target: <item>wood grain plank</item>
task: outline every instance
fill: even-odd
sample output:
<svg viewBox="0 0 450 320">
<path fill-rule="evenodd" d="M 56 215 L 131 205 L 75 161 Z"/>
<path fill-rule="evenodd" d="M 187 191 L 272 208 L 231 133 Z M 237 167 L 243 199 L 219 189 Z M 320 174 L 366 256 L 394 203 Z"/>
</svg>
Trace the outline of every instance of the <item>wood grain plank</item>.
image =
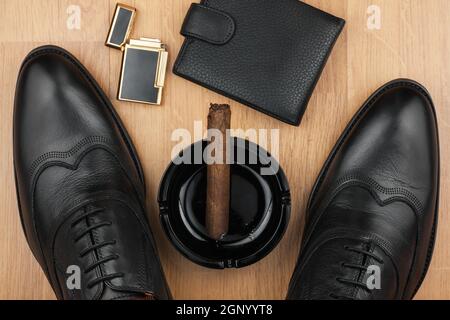
<svg viewBox="0 0 450 320">
<path fill-rule="evenodd" d="M 449 202 L 450 110 L 449 90 L 450 80 L 449 51 L 450 21 L 447 17 L 450 2 L 446 0 L 308 0 L 307 3 L 346 19 L 347 25 L 334 50 L 314 93 L 302 124 L 299 128 L 289 126 L 173 75 L 170 71 L 183 40 L 179 32 L 185 14 L 190 5 L 190 0 L 131 0 L 126 2 L 139 10 L 132 38 L 149 37 L 160 38 L 167 44 L 170 56 L 163 106 L 150 106 L 116 101 L 122 52 L 103 46 L 116 2 L 112 0 L 2 0 L 0 4 L 0 12 L 4 12 L 4 22 L 0 26 L 0 122 L 0 142 L 3 147 L 0 156 L 0 181 L 2 188 L 0 195 L 0 270 L 0 299 L 55 299 L 43 273 L 28 248 L 21 229 L 17 208 L 12 165 L 12 109 L 16 77 L 22 59 L 33 47 L 48 43 L 60 45 L 71 51 L 84 63 L 108 94 L 125 124 L 137 148 L 146 174 L 148 213 L 168 281 L 175 297 L 179 299 L 283 299 L 297 258 L 304 221 L 304 212 L 309 193 L 318 173 L 336 140 L 354 113 L 374 90 L 384 83 L 398 77 L 409 77 L 424 83 L 433 95 L 439 117 L 442 156 L 440 225 L 437 246 L 430 271 L 418 296 L 422 299 L 441 298 L 450 299 L 450 278 L 447 271 L 450 267 L 450 253 L 446 245 L 450 240 Z M 209 102 L 230 103 L 233 112 L 232 126 L 236 128 L 279 129 L 281 138 L 279 159 L 290 181 L 293 200 L 292 217 L 286 234 L 278 247 L 266 258 L 253 266 L 242 269 L 218 271 L 199 267 L 181 256 L 169 243 L 160 226 L 156 199 L 160 180 L 171 157 L 171 151 L 177 142 L 170 141 L 173 130 L 180 128 L 194 130 L 194 121 L 206 121 Z M 67 9 L 72 3 L 81 7 L 81 30 L 70 30 L 66 28 Z M 370 5 L 380 6 L 382 22 L 380 30 L 367 30 L 367 10 Z"/>
<path fill-rule="evenodd" d="M 437 240 L 432 263 L 429 273 L 416 299 L 440 296 L 435 292 L 439 289 L 441 298 L 449 298 L 450 290 L 449 286 L 443 290 L 442 282 L 446 280 L 432 275 L 435 270 L 440 270 L 448 266 L 450 261 L 450 252 L 447 246 L 450 237 L 449 210 L 448 196 L 445 191 L 449 189 L 449 168 L 448 164 L 450 150 L 448 140 L 450 126 L 448 121 L 450 104 L 448 93 L 450 77 L 450 67 L 444 61 L 448 60 L 449 52 L 448 40 L 450 29 L 450 22 L 441 12 L 449 12 L 449 1 L 432 0 L 424 2 L 419 0 L 397 1 L 383 0 L 379 1 L 363 0 L 349 0 L 347 7 L 349 11 L 348 38 L 349 70 L 348 74 L 349 84 L 349 108 L 356 111 L 369 94 L 384 83 L 395 78 L 411 78 L 425 85 L 431 93 L 437 110 L 441 139 L 441 160 L 442 166 L 441 179 L 440 220 Z M 380 30 L 370 30 L 366 27 L 367 9 L 370 5 L 376 5 L 380 7 L 382 20 Z"/>
</svg>

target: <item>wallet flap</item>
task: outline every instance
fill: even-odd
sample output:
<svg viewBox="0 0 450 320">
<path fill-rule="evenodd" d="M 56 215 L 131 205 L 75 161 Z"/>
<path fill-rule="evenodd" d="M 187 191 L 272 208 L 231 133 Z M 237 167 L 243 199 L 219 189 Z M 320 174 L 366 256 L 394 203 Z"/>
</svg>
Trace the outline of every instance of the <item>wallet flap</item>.
<svg viewBox="0 0 450 320">
<path fill-rule="evenodd" d="M 235 23 L 232 17 L 228 14 L 219 10 L 215 9 L 199 4 L 191 4 L 191 6 L 186 16 L 181 30 L 181 34 L 186 37 L 191 37 L 217 45 L 222 45 L 231 40 L 235 32 Z"/>
</svg>

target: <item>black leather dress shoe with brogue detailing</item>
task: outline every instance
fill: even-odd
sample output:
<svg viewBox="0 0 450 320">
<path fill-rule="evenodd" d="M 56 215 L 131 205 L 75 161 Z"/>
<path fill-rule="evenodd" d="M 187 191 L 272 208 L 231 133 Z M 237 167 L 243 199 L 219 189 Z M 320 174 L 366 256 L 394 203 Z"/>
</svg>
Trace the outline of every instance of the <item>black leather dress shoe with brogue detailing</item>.
<svg viewBox="0 0 450 320">
<path fill-rule="evenodd" d="M 24 230 L 29 246 L 40 264 L 59 299 L 138 299 L 147 298 L 168 299 L 170 295 L 159 260 L 146 215 L 144 177 L 136 152 L 126 131 L 108 99 L 90 74 L 73 56 L 63 49 L 51 45 L 33 50 L 25 60 L 20 71 L 15 99 L 14 122 L 14 161 L 20 213 Z"/>
<path fill-rule="evenodd" d="M 422 282 L 431 260 L 437 224 L 439 185 L 439 148 L 437 124 L 434 107 L 429 94 L 422 86 L 411 80 L 400 79 L 384 85 L 368 100 L 350 123 L 329 157 L 315 185 L 308 204 L 306 224 L 301 253 L 289 287 L 288 299 L 412 299 Z"/>
</svg>

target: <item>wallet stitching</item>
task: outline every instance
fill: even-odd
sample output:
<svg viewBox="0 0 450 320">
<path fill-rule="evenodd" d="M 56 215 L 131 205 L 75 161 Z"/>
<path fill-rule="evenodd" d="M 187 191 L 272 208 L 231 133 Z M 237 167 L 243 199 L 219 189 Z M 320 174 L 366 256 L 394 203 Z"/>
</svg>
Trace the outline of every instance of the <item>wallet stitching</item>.
<svg viewBox="0 0 450 320">
<path fill-rule="evenodd" d="M 185 35 L 189 36 L 193 36 L 198 38 L 202 40 L 210 42 L 214 44 L 224 44 L 228 42 L 231 38 L 232 34 L 234 33 L 235 27 L 234 21 L 226 14 L 220 11 L 206 6 L 207 2 L 204 3 L 206 4 L 202 6 L 200 5 L 195 5 L 195 7 L 201 8 L 221 16 L 225 17 L 228 21 L 228 26 L 227 35 L 221 40 L 214 40 L 205 36 L 203 36 L 199 34 L 191 32 L 184 32 Z"/>
</svg>

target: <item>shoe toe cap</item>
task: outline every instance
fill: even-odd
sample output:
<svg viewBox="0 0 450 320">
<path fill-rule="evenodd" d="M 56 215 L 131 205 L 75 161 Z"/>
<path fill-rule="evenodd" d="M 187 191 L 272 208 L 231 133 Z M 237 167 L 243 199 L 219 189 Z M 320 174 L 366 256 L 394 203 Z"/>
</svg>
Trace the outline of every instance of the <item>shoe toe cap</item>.
<svg viewBox="0 0 450 320">
<path fill-rule="evenodd" d="M 17 84 L 15 101 L 14 122 L 15 158 L 18 163 L 27 166 L 43 153 L 55 151 L 65 151 L 79 141 L 90 136 L 116 137 L 115 131 L 115 124 L 110 113 L 96 88 L 79 63 L 61 49 L 54 47 L 43 47 L 33 51 L 25 60 L 20 72 Z"/>
<path fill-rule="evenodd" d="M 330 166 L 327 177 L 328 185 L 334 185 L 336 181 L 353 172 L 358 172 L 374 180 L 383 187 L 390 189 L 400 188 L 408 190 L 415 194 L 425 207 L 434 204 L 438 187 L 439 163 L 439 154 L 438 135 L 436 117 L 432 101 L 425 89 L 414 82 L 404 80 L 395 82 L 378 92 L 366 105 L 357 119 L 353 121 L 353 127 L 348 132 Z"/>
<path fill-rule="evenodd" d="M 367 128 L 366 136 L 373 135 L 372 147 L 377 153 L 373 156 L 380 170 L 388 170 L 384 172 L 395 177 L 397 173 L 399 176 L 410 177 L 413 185 L 419 182 L 429 182 L 423 186 L 429 188 L 432 184 L 432 180 L 437 176 L 438 154 L 438 136 L 436 116 L 433 104 L 429 95 L 422 87 L 406 81 L 403 85 L 393 88 L 382 95 L 370 110 L 365 121 L 363 121 L 360 130 Z"/>
</svg>

